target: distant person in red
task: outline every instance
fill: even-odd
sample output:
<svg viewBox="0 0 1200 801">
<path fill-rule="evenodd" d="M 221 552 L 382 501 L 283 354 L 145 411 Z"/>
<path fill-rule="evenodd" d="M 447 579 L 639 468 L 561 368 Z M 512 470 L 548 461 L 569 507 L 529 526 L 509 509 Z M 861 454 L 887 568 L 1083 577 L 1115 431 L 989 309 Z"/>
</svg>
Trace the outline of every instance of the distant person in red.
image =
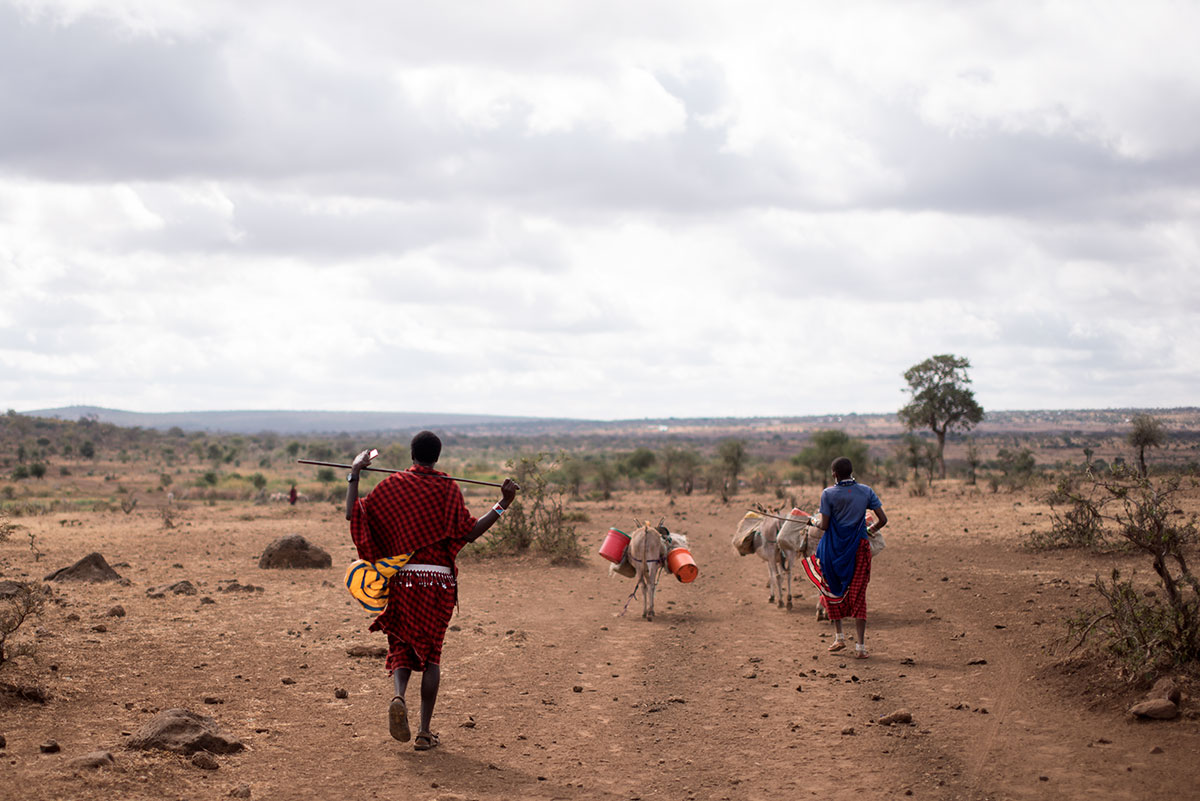
<svg viewBox="0 0 1200 801">
<path fill-rule="evenodd" d="M 359 557 L 370 562 L 404 554 L 412 554 L 406 565 L 390 580 L 386 609 L 370 624 L 370 631 L 382 630 L 388 637 L 387 667 L 393 678 L 395 695 L 389 706 L 389 730 L 392 737 L 404 743 L 411 738 L 405 695 L 412 671 L 422 671 L 420 725 L 414 744 L 415 750 L 428 750 L 438 745 L 438 737 L 429 729 L 440 683 L 440 663 L 444 637 L 457 601 L 457 552 L 488 530 L 512 502 L 519 487 L 509 478 L 501 486 L 502 499 L 479 520 L 470 515 L 458 485 L 433 468 L 441 453 L 441 440 L 430 431 L 421 431 L 411 441 L 412 468 L 386 477 L 364 498 L 358 498 L 359 472 L 371 463 L 370 450 L 360 452 L 351 465 L 345 512 Z"/>
<path fill-rule="evenodd" d="M 290 489 L 288 497 L 289 503 L 294 506 L 297 502 L 298 498 L 298 493 L 296 488 L 294 484 L 293 484 Z"/>
</svg>

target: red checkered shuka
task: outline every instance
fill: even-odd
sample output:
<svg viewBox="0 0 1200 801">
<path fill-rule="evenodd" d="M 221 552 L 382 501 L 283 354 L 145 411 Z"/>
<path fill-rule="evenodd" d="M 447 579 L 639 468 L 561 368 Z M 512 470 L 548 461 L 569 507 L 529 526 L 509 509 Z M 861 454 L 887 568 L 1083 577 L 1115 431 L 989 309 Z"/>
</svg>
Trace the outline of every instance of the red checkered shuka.
<svg viewBox="0 0 1200 801">
<path fill-rule="evenodd" d="M 839 620 L 844 618 L 867 619 L 866 592 L 870 578 L 871 556 L 869 541 L 862 538 L 858 547 L 855 560 L 855 569 L 846 591 L 840 601 L 831 600 L 825 597 L 820 598 L 830 620 Z"/>
<path fill-rule="evenodd" d="M 386 632 L 389 643 L 387 671 L 403 668 L 422 670 L 429 664 L 440 664 L 443 640 L 457 600 L 455 558 L 476 522 L 465 506 L 460 490 L 453 481 L 435 476 L 446 474 L 416 465 L 405 472 L 389 476 L 354 506 L 351 521 L 351 535 L 361 558 L 371 561 L 404 553 L 413 553 L 410 564 L 432 564 L 452 567 L 453 575 L 402 571 L 389 582 L 389 600 L 384 610 L 372 623 L 369 630 Z"/>
</svg>

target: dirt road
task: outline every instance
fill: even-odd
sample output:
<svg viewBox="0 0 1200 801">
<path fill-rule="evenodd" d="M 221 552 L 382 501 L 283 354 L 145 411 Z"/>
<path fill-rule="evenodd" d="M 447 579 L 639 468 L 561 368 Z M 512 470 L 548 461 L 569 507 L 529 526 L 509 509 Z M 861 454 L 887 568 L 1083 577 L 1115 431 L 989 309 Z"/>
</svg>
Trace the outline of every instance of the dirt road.
<svg viewBox="0 0 1200 801">
<path fill-rule="evenodd" d="M 348 657 L 348 646 L 383 642 L 340 587 L 341 567 L 353 557 L 337 508 L 192 507 L 182 528 L 163 532 L 154 513 L 86 515 L 76 527 L 46 518 L 26 519 L 47 555 L 38 563 L 14 541 L 0 551 L 4 577 L 39 576 L 99 549 L 132 585 L 56 585 L 61 600 L 39 622 L 40 675 L 54 698 L 46 706 L 0 701 L 0 799 L 216 798 L 245 783 L 255 798 L 632 799 L 922 798 L 929 799 L 1128 799 L 1190 797 L 1200 776 L 1200 729 L 1195 718 L 1141 725 L 1123 716 L 1124 702 L 1093 693 L 1091 679 L 1064 673 L 1047 647 L 1062 633 L 1061 618 L 1085 599 L 1090 578 L 1122 560 L 1076 553 L 1031 554 L 1016 547 L 1040 510 L 1027 499 L 962 491 L 929 498 L 883 498 L 892 520 L 870 587 L 869 661 L 826 652 L 830 627 L 812 619 L 813 590 L 795 577 L 796 605 L 791 612 L 767 605 L 763 562 L 734 554 L 728 539 L 752 495 L 725 505 L 707 495 L 678 499 L 673 509 L 659 493 L 580 505 L 589 555 L 581 567 L 555 568 L 536 560 L 463 562 L 460 607 L 445 647 L 442 694 L 435 720 L 443 746 L 426 754 L 389 739 L 385 722 L 390 685 L 380 659 Z M 630 582 L 610 576 L 594 552 L 606 527 L 666 514 L 669 527 L 689 535 L 702 575 L 690 586 L 663 577 L 653 624 L 640 620 L 640 599 L 621 617 Z M 173 754 L 130 752 L 121 743 L 157 710 L 179 706 L 210 715 L 248 746 L 208 772 Z M 295 531 L 333 552 L 335 568 L 321 571 L 262 571 L 255 564 L 267 541 Z M 116 767 L 76 773 L 64 767 L 70 757 L 99 749 L 113 751 Z M 215 604 L 190 595 L 148 599 L 145 588 L 187 577 Z M 913 724 L 884 726 L 873 721 L 900 708 L 912 712 Z M 263 586 L 263 592 L 219 593 L 222 579 Z M 62 753 L 42 754 L 38 745 L 55 738 Z M 127 609 L 125 618 L 104 616 L 114 603 Z"/>
</svg>

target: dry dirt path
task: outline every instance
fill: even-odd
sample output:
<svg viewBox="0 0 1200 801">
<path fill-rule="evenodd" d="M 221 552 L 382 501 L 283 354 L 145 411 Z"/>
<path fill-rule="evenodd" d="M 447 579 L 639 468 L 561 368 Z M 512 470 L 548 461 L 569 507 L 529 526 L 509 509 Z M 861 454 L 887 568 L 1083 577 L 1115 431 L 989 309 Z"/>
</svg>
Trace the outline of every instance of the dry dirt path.
<svg viewBox="0 0 1200 801">
<path fill-rule="evenodd" d="M 1190 797 L 1200 773 L 1193 757 L 1200 748 L 1195 719 L 1146 726 L 1129 722 L 1111 705 L 1090 711 L 1086 691 L 1048 672 L 1045 646 L 1059 631 L 1062 616 L 1104 560 L 1072 554 L 1031 555 L 1014 549 L 1022 522 L 990 496 L 890 502 L 889 547 L 876 562 L 870 593 L 869 661 L 825 653 L 829 626 L 812 620 L 810 587 L 791 613 L 767 605 L 762 560 L 734 555 L 728 534 L 752 497 L 726 506 L 708 497 L 680 498 L 667 523 L 690 536 L 702 576 L 691 586 L 663 577 L 655 622 L 641 621 L 639 599 L 620 617 L 630 582 L 609 576 L 594 551 L 606 526 L 666 512 L 661 494 L 583 505 L 592 520 L 582 526 L 590 555 L 580 568 L 552 568 L 535 561 L 464 562 L 460 610 L 445 646 L 442 695 L 434 722 L 444 744 L 426 754 L 389 739 L 384 716 L 391 689 L 380 660 L 347 657 L 348 645 L 379 642 L 339 587 L 340 571 L 259 571 L 253 563 L 269 539 L 295 530 L 327 548 L 341 565 L 352 556 L 336 509 L 192 509 L 189 530 L 164 536 L 152 516 L 90 516 L 77 531 L 37 520 L 48 557 L 35 569 L 67 563 L 95 546 L 133 583 L 61 588 L 65 604 L 48 610 L 38 645 L 51 672 L 52 704 L 0 705 L 0 729 L 9 744 L 0 754 L 0 799 L 216 798 L 245 782 L 255 798 L 716 799 L 911 797 L 928 799 L 1137 798 Z M 155 711 L 174 705 L 210 714 L 248 746 L 208 773 L 175 756 L 124 751 L 120 742 Z M 77 775 L 63 769 L 66 758 L 99 748 L 115 752 L 117 768 Z M 217 602 L 201 605 L 196 597 L 146 598 L 145 587 L 187 577 Z M 914 725 L 883 727 L 872 721 L 900 707 L 912 711 Z M 229 577 L 264 587 L 262 593 L 222 594 L 216 590 Z M 23 557 L 10 543 L 3 555 L 10 575 Z M 63 753 L 40 754 L 37 745 L 53 736 Z M 114 602 L 126 606 L 126 618 L 102 617 Z"/>
</svg>

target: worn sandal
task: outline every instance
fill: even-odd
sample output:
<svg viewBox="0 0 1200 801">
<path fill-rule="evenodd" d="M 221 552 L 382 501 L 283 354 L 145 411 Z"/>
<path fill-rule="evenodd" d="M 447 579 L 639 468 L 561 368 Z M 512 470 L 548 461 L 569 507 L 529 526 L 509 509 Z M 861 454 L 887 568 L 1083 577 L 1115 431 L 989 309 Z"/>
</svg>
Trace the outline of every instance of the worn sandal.
<svg viewBox="0 0 1200 801">
<path fill-rule="evenodd" d="M 414 744 L 414 749 L 418 751 L 425 751 L 433 749 L 441 743 L 437 734 L 430 732 L 419 732 L 416 736 Z"/>
<path fill-rule="evenodd" d="M 399 696 L 395 696 L 390 703 L 388 711 L 389 731 L 392 737 L 401 742 L 408 742 L 412 736 L 408 721 L 406 704 L 403 698 Z"/>
<path fill-rule="evenodd" d="M 856 646 L 855 658 L 860 659 L 865 659 L 869 658 L 869 655 L 865 648 Z"/>
<path fill-rule="evenodd" d="M 836 640 L 828 647 L 827 651 L 832 653 L 835 652 L 840 651 L 846 648 L 845 640 Z"/>
</svg>

